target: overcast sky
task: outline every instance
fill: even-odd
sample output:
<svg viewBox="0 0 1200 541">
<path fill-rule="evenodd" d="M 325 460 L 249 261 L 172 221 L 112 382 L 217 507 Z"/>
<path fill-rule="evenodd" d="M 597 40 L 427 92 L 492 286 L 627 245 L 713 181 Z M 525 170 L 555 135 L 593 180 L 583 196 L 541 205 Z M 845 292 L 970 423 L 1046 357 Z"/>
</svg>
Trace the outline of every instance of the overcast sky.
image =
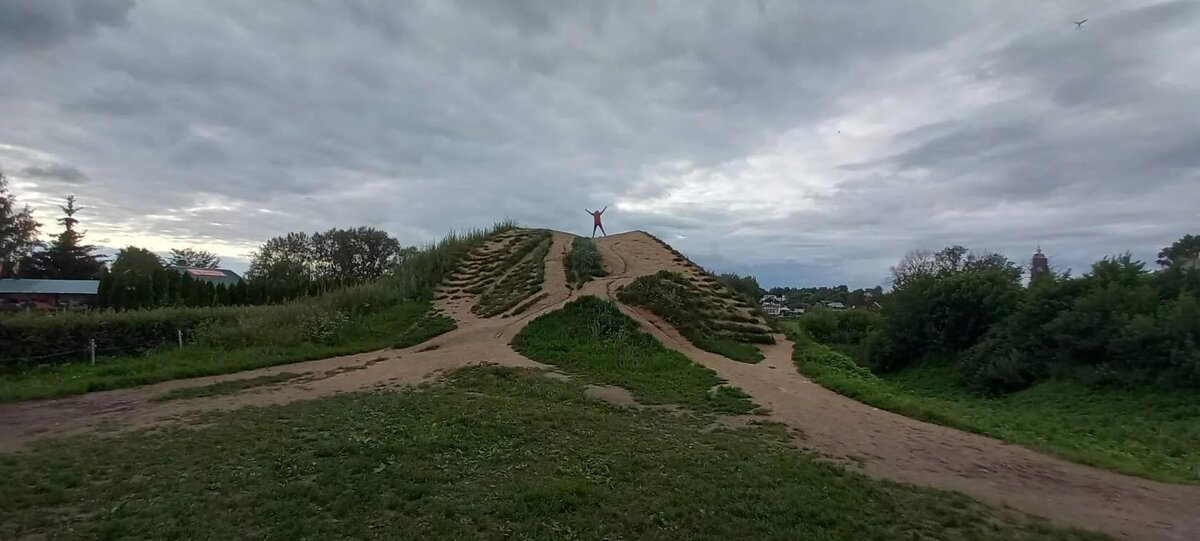
<svg viewBox="0 0 1200 541">
<path fill-rule="evenodd" d="M 430 241 L 450 229 L 480 226 L 508 217 L 527 225 L 590 233 L 584 208 L 607 207 L 608 232 L 648 229 L 711 269 L 754 272 L 766 284 L 871 286 L 884 281 L 888 268 L 910 249 L 962 244 L 1026 261 L 1039 241 L 1055 265 L 1082 270 L 1097 257 L 1126 250 L 1151 260 L 1158 248 L 1200 227 L 1200 3 L 1131 1 L 799 2 L 789 0 L 645 2 L 255 0 L 0 0 L 0 167 L 52 233 L 57 199 L 76 193 L 90 243 L 113 247 L 135 244 L 158 250 L 188 245 L 215 250 L 237 269 L 263 240 L 290 231 L 368 225 L 388 230 L 407 244 Z"/>
</svg>

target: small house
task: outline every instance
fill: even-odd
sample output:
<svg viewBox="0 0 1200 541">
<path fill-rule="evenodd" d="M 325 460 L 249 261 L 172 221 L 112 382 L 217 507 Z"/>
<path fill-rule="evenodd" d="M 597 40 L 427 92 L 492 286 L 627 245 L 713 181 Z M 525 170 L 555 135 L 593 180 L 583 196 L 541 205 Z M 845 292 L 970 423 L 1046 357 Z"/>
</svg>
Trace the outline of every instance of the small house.
<svg viewBox="0 0 1200 541">
<path fill-rule="evenodd" d="M 786 298 L 782 296 L 772 295 L 768 294 L 763 296 L 760 300 L 759 303 L 764 306 L 769 304 L 784 305 L 786 304 Z"/>
<path fill-rule="evenodd" d="M 846 308 L 845 304 L 841 302 L 835 301 L 825 301 L 821 304 L 827 308 L 831 310 L 845 310 Z"/>
<path fill-rule="evenodd" d="M 14 279 L 0 279 L 0 306 L 6 309 L 37 308 L 44 309 L 84 306 L 96 306 L 98 299 L 99 280 Z"/>
</svg>

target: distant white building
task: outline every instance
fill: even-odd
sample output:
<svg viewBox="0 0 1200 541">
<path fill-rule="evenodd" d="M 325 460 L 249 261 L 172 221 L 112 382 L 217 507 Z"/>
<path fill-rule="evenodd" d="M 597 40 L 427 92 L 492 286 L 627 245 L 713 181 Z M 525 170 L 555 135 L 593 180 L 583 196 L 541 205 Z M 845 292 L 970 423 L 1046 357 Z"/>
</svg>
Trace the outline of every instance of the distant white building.
<svg viewBox="0 0 1200 541">
<path fill-rule="evenodd" d="M 760 300 L 760 304 L 765 306 L 765 305 L 769 304 L 786 305 L 786 298 L 782 296 L 772 295 L 768 294 L 763 296 Z"/>
<path fill-rule="evenodd" d="M 804 313 L 803 309 L 796 310 L 786 306 L 786 298 L 782 296 L 770 295 L 765 295 L 760 301 L 763 312 L 769 315 L 777 317 L 786 317 Z"/>
<path fill-rule="evenodd" d="M 821 303 L 827 308 L 833 310 L 845 310 L 846 306 L 842 302 L 834 301 L 825 301 Z"/>
</svg>

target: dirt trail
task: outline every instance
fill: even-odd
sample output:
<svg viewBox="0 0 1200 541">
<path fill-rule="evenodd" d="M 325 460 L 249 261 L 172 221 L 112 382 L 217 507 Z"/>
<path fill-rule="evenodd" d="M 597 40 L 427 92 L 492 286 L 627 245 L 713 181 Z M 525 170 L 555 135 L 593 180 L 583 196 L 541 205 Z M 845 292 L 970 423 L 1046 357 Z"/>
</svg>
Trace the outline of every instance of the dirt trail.
<svg viewBox="0 0 1200 541">
<path fill-rule="evenodd" d="M 1165 484 L 1113 473 L 1052 458 L 1024 448 L 955 429 L 922 422 L 863 404 L 814 384 L 797 371 L 791 359 L 792 344 L 780 334 L 777 345 L 764 347 L 765 360 L 753 366 L 700 350 L 658 317 L 641 309 L 617 305 L 669 347 L 682 352 L 748 392 L 756 402 L 772 411 L 772 418 L 804 431 L 809 448 L 830 456 L 848 459 L 870 475 L 909 483 L 958 491 L 989 503 L 1004 505 L 1062 523 L 1131 539 L 1200 540 L 1200 487 Z M 608 294 L 636 277 L 676 266 L 671 254 L 649 236 L 636 232 L 602 239 L 599 244 L 606 261 L 611 261 L 610 276 L 587 286 L 587 293 Z"/>
<path fill-rule="evenodd" d="M 0 452 L 20 449 L 36 440 L 89 432 L 110 433 L 191 419 L 206 412 L 283 403 L 383 385 L 416 384 L 436 378 L 439 373 L 468 365 L 487 362 L 513 366 L 544 366 L 519 355 L 507 344 L 533 317 L 562 306 L 572 295 L 566 283 L 562 259 L 571 237 L 563 233 L 555 233 L 545 264 L 544 299 L 518 317 L 481 319 L 469 312 L 470 303 L 437 302 L 437 307 L 457 320 L 458 329 L 404 350 L 387 349 L 314 361 L 289 364 L 225 375 L 172 381 L 135 388 L 90 393 L 72 397 L 0 405 Z M 160 402 L 152 399 L 172 389 L 205 385 L 221 381 L 244 379 L 284 372 L 301 374 L 296 380 L 230 395 Z"/>
<path fill-rule="evenodd" d="M 959 491 L 988 503 L 1005 505 L 1062 523 L 1133 539 L 1200 540 L 1200 487 L 1170 485 L 1107 472 L 1059 460 L 996 440 L 910 419 L 853 401 L 813 383 L 797 372 L 791 360 L 791 344 L 781 337 L 778 344 L 764 348 L 765 360 L 752 366 L 699 350 L 653 314 L 622 305 L 617 305 L 668 346 L 677 349 L 750 393 L 756 402 L 771 410 L 773 418 L 805 432 L 810 449 L 846 461 L 847 465 L 882 478 Z M 686 270 L 662 245 L 643 232 L 630 232 L 598 240 L 609 276 L 588 283 L 578 292 L 567 288 L 562 260 L 571 236 L 556 232 L 545 265 L 544 299 L 518 317 L 480 319 L 469 311 L 470 302 L 439 301 L 438 307 L 458 321 L 459 329 L 408 349 L 380 351 L 281 366 L 222 376 L 168 382 L 132 389 L 93 393 L 70 398 L 0 405 L 0 451 L 18 449 L 35 440 L 85 432 L 117 431 L 189 419 L 202 412 L 281 403 L 381 385 L 419 383 L 436 377 L 440 372 L 484 361 L 516 366 L 542 366 L 515 353 L 508 343 L 533 317 L 558 308 L 580 293 L 613 298 L 616 288 L 640 276 L 663 270 Z M 226 396 L 162 402 L 149 400 L 171 389 L 282 372 L 301 373 L 302 380 Z"/>
</svg>

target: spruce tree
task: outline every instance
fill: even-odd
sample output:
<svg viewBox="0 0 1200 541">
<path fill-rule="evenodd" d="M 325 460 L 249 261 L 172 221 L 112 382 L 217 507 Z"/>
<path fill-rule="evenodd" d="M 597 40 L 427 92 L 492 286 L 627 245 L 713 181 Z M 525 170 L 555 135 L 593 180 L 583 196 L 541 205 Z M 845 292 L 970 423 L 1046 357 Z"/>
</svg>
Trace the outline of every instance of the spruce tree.
<svg viewBox="0 0 1200 541">
<path fill-rule="evenodd" d="M 39 278 L 60 279 L 98 279 L 105 269 L 104 256 L 95 253 L 95 246 L 83 244 L 83 234 L 77 231 L 78 219 L 74 216 L 81 210 L 75 206 L 75 199 L 72 195 L 67 197 L 65 205 L 59 205 L 65 216 L 57 221 L 65 228 L 50 244 L 46 250 L 36 253 L 32 258 L 28 276 Z"/>
</svg>

